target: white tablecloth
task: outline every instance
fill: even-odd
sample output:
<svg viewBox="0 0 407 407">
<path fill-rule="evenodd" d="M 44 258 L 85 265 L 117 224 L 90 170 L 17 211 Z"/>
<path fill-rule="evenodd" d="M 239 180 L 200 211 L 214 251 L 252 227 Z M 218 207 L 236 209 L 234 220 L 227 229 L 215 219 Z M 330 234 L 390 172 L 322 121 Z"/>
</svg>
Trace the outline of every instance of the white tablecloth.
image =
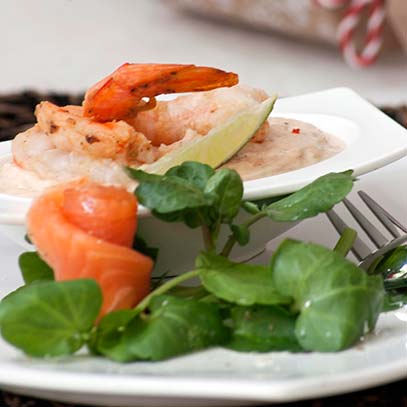
<svg viewBox="0 0 407 407">
<path fill-rule="evenodd" d="M 351 87 L 366 98 L 377 104 L 407 103 L 407 58 L 390 52 L 374 66 L 365 70 L 353 70 L 346 65 L 337 49 L 303 42 L 268 33 L 262 33 L 191 17 L 176 12 L 167 6 L 170 0 L 34 0 L 1 0 L 0 9 L 0 93 L 11 89 L 32 88 L 78 91 L 85 89 L 124 62 L 160 62 L 193 63 L 218 67 L 238 72 L 242 82 L 284 95 L 295 95 L 337 86 Z"/>
</svg>

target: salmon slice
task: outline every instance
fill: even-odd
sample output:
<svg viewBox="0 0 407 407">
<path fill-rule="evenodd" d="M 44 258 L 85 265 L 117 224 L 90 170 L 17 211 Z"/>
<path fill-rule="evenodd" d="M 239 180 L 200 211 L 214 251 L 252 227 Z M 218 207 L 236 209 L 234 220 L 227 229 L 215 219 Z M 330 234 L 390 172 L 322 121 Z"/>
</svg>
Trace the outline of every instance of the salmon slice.
<svg viewBox="0 0 407 407">
<path fill-rule="evenodd" d="M 122 246 L 131 247 L 132 245 L 137 225 L 137 201 L 135 196 L 123 189 L 110 186 L 104 186 L 96 184 L 87 184 L 78 188 L 72 187 L 64 190 L 63 205 L 63 212 L 68 221 L 77 226 L 86 232 L 96 237 Z"/>
<path fill-rule="evenodd" d="M 123 189 L 90 184 L 71 186 L 67 188 L 62 186 L 50 189 L 36 200 L 31 207 L 27 217 L 28 232 L 40 255 L 53 269 L 57 281 L 85 278 L 94 278 L 99 284 L 103 294 L 103 303 L 100 317 L 113 310 L 132 308 L 150 292 L 150 278 L 153 262 L 150 258 L 130 248 L 136 229 L 136 217 L 137 202 L 134 196 Z"/>
</svg>

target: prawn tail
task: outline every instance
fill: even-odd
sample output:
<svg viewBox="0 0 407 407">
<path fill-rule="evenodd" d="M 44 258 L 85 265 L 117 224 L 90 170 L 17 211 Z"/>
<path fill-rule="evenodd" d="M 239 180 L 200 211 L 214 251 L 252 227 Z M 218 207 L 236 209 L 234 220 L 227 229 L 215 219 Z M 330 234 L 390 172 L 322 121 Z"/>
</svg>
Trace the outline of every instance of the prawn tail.
<svg viewBox="0 0 407 407">
<path fill-rule="evenodd" d="M 135 115 L 139 111 L 154 108 L 155 104 L 155 96 L 162 94 L 203 91 L 210 90 L 221 87 L 229 87 L 238 84 L 238 74 L 227 72 L 215 68 L 190 65 L 164 64 L 124 64 L 106 78 L 99 82 L 87 91 L 83 104 L 85 116 L 91 117 L 95 120 L 103 122 L 108 121 L 126 119 Z M 148 102 L 144 102 L 143 98 L 149 98 Z"/>
</svg>

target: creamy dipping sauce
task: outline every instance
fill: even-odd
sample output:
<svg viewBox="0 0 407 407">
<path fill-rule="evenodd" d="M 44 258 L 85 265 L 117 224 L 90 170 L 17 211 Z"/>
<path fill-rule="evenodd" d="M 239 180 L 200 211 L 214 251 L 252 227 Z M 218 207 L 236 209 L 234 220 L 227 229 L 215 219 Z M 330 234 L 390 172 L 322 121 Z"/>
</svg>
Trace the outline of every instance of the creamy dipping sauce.
<svg viewBox="0 0 407 407">
<path fill-rule="evenodd" d="M 283 173 L 302 168 L 327 159 L 341 152 L 345 147 L 344 142 L 336 137 L 322 131 L 312 124 L 293 119 L 277 118 L 271 118 L 269 121 L 270 127 L 264 140 L 258 143 L 254 142 L 249 143 L 229 161 L 222 166 L 234 169 L 239 173 L 243 180 L 251 180 Z"/>
<path fill-rule="evenodd" d="M 41 179 L 38 175 L 31 171 L 25 170 L 14 164 L 11 158 L 0 165 L 0 193 L 4 193 L 22 197 L 34 197 L 40 195 L 43 190 L 57 183 L 56 181 Z"/>
<path fill-rule="evenodd" d="M 345 145 L 341 140 L 322 131 L 313 125 L 298 120 L 281 118 L 270 118 L 269 122 L 270 126 L 263 142 L 250 142 L 222 167 L 232 168 L 239 172 L 243 180 L 250 180 L 283 173 L 308 166 L 331 157 L 344 149 Z M 14 164 L 11 158 L 0 163 L 0 193 L 24 197 L 36 197 L 45 189 L 58 183 L 58 180 L 42 179 L 34 172 L 25 170 Z"/>
</svg>

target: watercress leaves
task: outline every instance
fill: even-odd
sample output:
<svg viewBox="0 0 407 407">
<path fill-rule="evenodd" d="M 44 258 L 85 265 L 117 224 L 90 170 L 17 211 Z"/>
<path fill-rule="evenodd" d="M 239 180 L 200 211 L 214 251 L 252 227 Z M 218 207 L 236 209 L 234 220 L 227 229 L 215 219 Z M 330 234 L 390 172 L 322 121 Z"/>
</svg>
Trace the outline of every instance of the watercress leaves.
<svg viewBox="0 0 407 407">
<path fill-rule="evenodd" d="M 383 303 L 382 312 L 387 312 L 398 309 L 402 307 L 407 304 L 407 292 L 389 291 L 390 292 L 386 292 Z"/>
<path fill-rule="evenodd" d="M 82 347 L 87 340 L 91 329 L 101 307 L 102 301 L 102 296 L 100 288 L 94 280 L 86 279 L 61 282 L 41 282 L 22 287 L 4 298 L 0 304 L 1 319 L 0 323 L 1 333 L 4 339 L 29 355 L 41 357 L 48 356 L 58 356 L 71 354 Z"/>
<path fill-rule="evenodd" d="M 137 169 L 130 167 L 124 167 L 128 175 L 132 178 L 140 182 L 149 182 L 160 181 L 161 179 L 161 175 L 151 174 L 143 171 L 139 169 Z"/>
<path fill-rule="evenodd" d="M 250 239 L 249 226 L 267 216 L 276 221 L 296 221 L 326 211 L 345 197 L 353 185 L 352 172 L 325 175 L 296 193 L 283 197 L 274 197 L 254 203 L 242 202 L 244 184 L 235 170 L 221 169 L 216 171 L 207 165 L 195 162 L 186 162 L 167 171 L 166 175 L 152 175 L 139 170 L 127 168 L 129 175 L 140 182 L 135 192 L 141 204 L 149 208 L 156 217 L 168 222 L 182 222 L 192 228 L 201 226 L 207 251 L 200 254 L 196 262 L 197 269 L 188 273 L 189 277 L 162 284 L 158 291 L 145 299 L 134 309 L 113 312 L 103 317 L 97 327 L 93 325 L 101 310 L 102 293 L 94 280 L 51 282 L 52 270 L 34 253 L 23 253 L 19 261 L 27 285 L 6 297 L 0 304 L 0 330 L 5 340 L 32 356 L 55 356 L 71 354 L 86 344 L 92 352 L 123 362 L 138 360 L 161 360 L 217 345 L 246 351 L 297 350 L 337 351 L 352 345 L 365 331 L 365 327 L 372 329 L 383 306 L 383 285 L 381 277 L 371 277 L 337 254 L 320 246 L 292 241 L 284 242 L 273 257 L 271 267 L 235 263 L 216 253 L 228 254 L 236 242 L 244 246 Z M 222 250 L 216 246 L 222 224 L 227 224 L 232 232 Z M 137 236 L 133 246 L 152 257 L 156 257 L 156 250 L 150 248 Z M 176 285 L 192 276 L 199 276 L 202 287 L 184 287 Z M 252 215 L 243 224 L 236 224 L 234 220 L 241 207 Z M 388 308 L 405 301 L 405 297 L 388 297 Z M 392 257 L 392 264 L 399 264 L 399 255 Z"/>
<path fill-rule="evenodd" d="M 236 171 L 228 169 L 222 169 L 216 172 L 207 165 L 195 162 L 186 162 L 181 165 L 171 168 L 164 176 L 146 174 L 139 170 L 130 171 L 131 176 L 141 182 L 135 192 L 141 204 L 152 210 L 153 214 L 162 220 L 169 222 L 176 222 L 181 221 L 191 228 L 206 225 L 216 238 L 218 228 L 221 223 L 231 223 L 239 210 L 243 193 L 243 184 Z"/>
<path fill-rule="evenodd" d="M 95 330 L 92 331 L 88 345 L 89 349 L 95 354 L 102 354 L 103 349 L 108 349 L 110 353 L 110 357 L 113 359 L 120 360 L 120 355 L 127 350 L 122 350 L 122 344 L 120 341 L 123 332 L 129 322 L 138 316 L 133 310 L 118 310 L 107 314 L 101 319 Z"/>
<path fill-rule="evenodd" d="M 172 168 L 167 171 L 166 176 L 171 176 L 181 178 L 189 182 L 195 186 L 199 189 L 203 191 L 206 185 L 209 180 L 215 173 L 214 169 L 208 165 L 200 163 L 190 162 L 184 162 L 182 165 L 176 166 Z"/>
<path fill-rule="evenodd" d="M 18 263 L 25 283 L 28 284 L 39 281 L 50 281 L 54 280 L 54 276 L 53 271 L 40 257 L 37 252 L 23 252 L 19 257 Z"/>
<path fill-rule="evenodd" d="M 394 278 L 407 277 L 407 246 L 399 246 L 388 253 L 387 252 L 376 266 L 373 271 L 374 274 L 381 274 L 385 278 Z"/>
<path fill-rule="evenodd" d="M 355 265 L 329 249 L 313 244 L 309 244 L 286 239 L 279 247 L 272 260 L 273 278 L 276 287 L 280 292 L 293 298 L 295 302 L 295 307 L 300 311 L 295 330 L 299 342 L 304 349 L 318 351 L 337 351 L 353 345 L 365 332 L 365 328 L 373 329 L 382 307 L 384 291 L 381 277 L 375 276 L 369 276 Z"/>
<path fill-rule="evenodd" d="M 219 298 L 240 305 L 265 304 L 286 304 L 291 302 L 290 297 L 280 294 L 276 289 L 272 277 L 270 268 L 266 266 L 253 265 L 241 263 L 235 263 L 222 256 L 209 253 L 202 253 L 197 257 L 196 266 L 200 272 L 199 276 L 204 287 Z"/>
<path fill-rule="evenodd" d="M 181 165 L 170 169 L 164 176 L 147 174 L 140 170 L 135 170 L 131 172 L 132 177 L 142 182 L 136 189 L 135 192 L 141 204 L 151 209 L 154 215 L 164 221 L 169 222 L 183 222 L 193 229 L 206 223 L 207 213 L 213 202 L 213 197 L 205 195 L 204 188 L 209 178 L 214 172 L 212 168 L 203 164 L 190 162 L 186 162 Z"/>
<path fill-rule="evenodd" d="M 102 335 L 96 342 L 96 347 L 99 352 L 115 360 L 123 362 L 137 360 L 159 360 L 213 346 L 225 343 L 229 338 L 229 331 L 223 324 L 219 308 L 216 304 L 196 301 L 196 300 L 163 295 L 152 298 L 149 308 L 150 314 L 143 314 L 132 319 L 126 325 L 116 332 L 116 341 L 108 340 Z M 108 337 L 112 338 L 111 330 Z"/>
<path fill-rule="evenodd" d="M 163 176 L 161 180 L 152 182 L 148 181 L 141 183 L 136 189 L 136 193 L 140 203 L 160 214 L 165 214 L 198 207 L 211 205 L 212 201 L 210 198 L 206 197 L 201 189 L 182 178 L 176 177 L 169 177 Z"/>
<path fill-rule="evenodd" d="M 236 225 L 231 223 L 230 227 L 232 234 L 232 235 L 238 243 L 239 245 L 243 246 L 249 243 L 250 239 L 250 231 L 248 226 L 244 224 Z"/>
<path fill-rule="evenodd" d="M 352 190 L 353 182 L 352 171 L 347 171 L 342 173 L 331 173 L 321 177 L 298 191 L 282 199 L 267 206 L 263 211 L 271 218 L 276 221 L 286 222 L 287 221 L 295 221 L 314 216 L 322 212 L 325 212 L 333 207 L 337 203 L 341 201 Z"/>
<path fill-rule="evenodd" d="M 236 171 L 224 168 L 219 170 L 212 176 L 211 176 L 206 185 L 204 190 L 205 194 L 213 197 L 213 204 L 216 211 L 219 222 L 230 223 L 237 214 L 240 208 L 243 194 L 243 185 L 240 177 Z"/>
<path fill-rule="evenodd" d="M 230 324 L 233 330 L 231 341 L 226 345 L 230 348 L 240 351 L 249 351 L 266 352 L 276 350 L 284 350 L 297 351 L 301 350 L 295 334 L 295 317 L 282 307 L 274 306 L 264 306 L 244 307 L 236 306 L 231 310 L 230 319 Z"/>
<path fill-rule="evenodd" d="M 194 299 L 198 300 L 210 296 L 208 295 L 212 295 L 202 286 L 187 286 L 179 285 L 177 286 L 172 288 L 171 290 L 167 291 L 167 293 L 177 297 L 187 298 Z"/>
</svg>

